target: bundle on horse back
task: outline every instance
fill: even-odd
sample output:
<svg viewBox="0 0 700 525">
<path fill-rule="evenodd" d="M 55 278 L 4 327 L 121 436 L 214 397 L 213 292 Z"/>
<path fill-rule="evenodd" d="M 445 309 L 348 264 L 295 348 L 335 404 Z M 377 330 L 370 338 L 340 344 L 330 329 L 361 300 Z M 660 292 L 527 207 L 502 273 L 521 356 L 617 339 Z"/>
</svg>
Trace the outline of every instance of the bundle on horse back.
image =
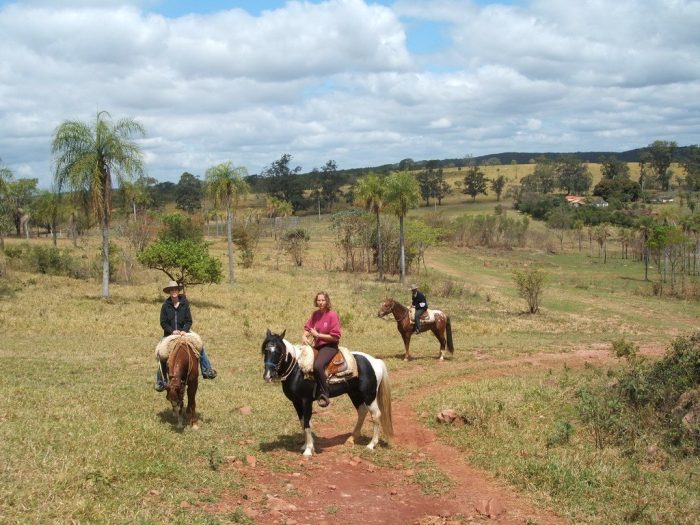
<svg viewBox="0 0 700 525">
<path fill-rule="evenodd" d="M 164 338 L 157 344 L 155 351 L 156 357 L 163 362 L 168 361 L 169 357 L 179 341 L 185 339 L 191 346 L 198 360 L 203 346 L 202 338 L 196 332 L 189 332 L 183 335 L 171 335 Z"/>
<path fill-rule="evenodd" d="M 339 350 L 327 366 L 326 373 L 329 384 L 345 381 L 354 377 L 358 377 L 357 363 L 351 351 L 345 347 L 339 347 Z M 305 379 L 310 380 L 314 379 L 313 363 L 319 351 L 308 345 L 300 345 L 299 352 L 298 362 Z"/>
</svg>

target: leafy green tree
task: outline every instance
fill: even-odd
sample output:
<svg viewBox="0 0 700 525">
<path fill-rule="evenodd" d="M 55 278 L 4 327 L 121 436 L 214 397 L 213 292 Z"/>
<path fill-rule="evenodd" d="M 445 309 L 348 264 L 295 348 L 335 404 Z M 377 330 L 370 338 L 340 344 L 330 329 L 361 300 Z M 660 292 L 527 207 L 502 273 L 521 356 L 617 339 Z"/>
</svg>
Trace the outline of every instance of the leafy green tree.
<svg viewBox="0 0 700 525">
<path fill-rule="evenodd" d="M 573 156 L 564 156 L 556 162 L 556 170 L 558 177 L 558 186 L 569 194 L 580 195 L 588 191 L 592 183 L 592 176 L 586 165 L 579 159 Z"/>
<path fill-rule="evenodd" d="M 158 239 L 171 241 L 190 240 L 196 243 L 204 243 L 204 237 L 201 225 L 197 223 L 189 216 L 178 213 L 163 215 L 161 219 L 163 225 L 158 234 Z"/>
<path fill-rule="evenodd" d="M 202 181 L 194 175 L 188 172 L 183 172 L 175 190 L 175 196 L 176 208 L 180 209 L 190 214 L 194 213 L 202 208 L 203 193 L 204 193 Z"/>
<path fill-rule="evenodd" d="M 656 140 L 647 147 L 648 161 L 655 176 L 660 185 L 662 190 L 668 191 L 670 186 L 670 173 L 669 168 L 673 160 L 674 155 L 678 144 L 674 141 L 666 141 Z"/>
<path fill-rule="evenodd" d="M 630 174 L 630 169 L 627 163 L 620 160 L 616 157 L 611 155 L 606 157 L 601 158 L 601 172 L 603 179 L 616 180 L 629 180 Z"/>
<path fill-rule="evenodd" d="M 97 113 L 94 123 L 90 124 L 78 121 L 64 121 L 55 131 L 52 144 L 52 150 L 55 157 L 55 180 L 59 190 L 66 185 L 77 190 L 87 190 L 91 196 L 92 208 L 101 223 L 103 261 L 102 282 L 102 297 L 109 297 L 109 232 L 111 211 L 112 181 L 113 176 L 120 182 L 143 173 L 142 153 L 140 147 L 131 138 L 136 135 L 141 136 L 146 134 L 141 124 L 132 119 L 121 119 L 113 123 L 109 114 L 105 110 Z"/>
<path fill-rule="evenodd" d="M 376 223 L 377 255 L 377 265 L 380 282 L 384 280 L 384 260 L 383 247 L 381 238 L 380 215 L 385 205 L 386 184 L 384 180 L 374 173 L 371 173 L 358 181 L 355 193 L 356 202 L 376 215 Z"/>
<path fill-rule="evenodd" d="M 700 146 L 696 145 L 691 145 L 686 150 L 686 152 L 680 162 L 685 172 L 685 186 L 688 191 L 700 191 Z"/>
<path fill-rule="evenodd" d="M 10 180 L 5 183 L 5 195 L 18 238 L 21 234 L 21 229 L 24 219 L 30 215 L 30 209 L 33 201 L 36 195 L 38 179 L 34 178 L 22 178 L 14 180 Z"/>
<path fill-rule="evenodd" d="M 209 255 L 207 244 L 199 243 L 189 239 L 173 240 L 159 238 L 144 249 L 137 257 L 139 262 L 149 268 L 162 271 L 171 279 L 184 286 L 190 286 L 200 284 L 219 283 L 222 279 L 221 261 Z"/>
<path fill-rule="evenodd" d="M 57 247 L 57 233 L 60 223 L 64 221 L 67 213 L 67 209 L 63 202 L 62 195 L 57 190 L 53 189 L 52 191 L 43 191 L 38 194 L 33 205 L 33 217 L 34 223 L 46 227 L 49 232 L 52 236 L 52 245 L 55 250 Z"/>
<path fill-rule="evenodd" d="M 235 209 L 241 197 L 248 193 L 249 187 L 243 178 L 247 174 L 247 170 L 243 167 L 234 168 L 231 162 L 224 162 L 208 169 L 206 173 L 206 181 L 208 190 L 217 206 L 223 205 L 226 210 L 226 227 L 229 283 L 231 287 L 234 283 L 233 248 L 233 218 Z"/>
<path fill-rule="evenodd" d="M 346 177 L 340 175 L 337 170 L 337 166 L 335 160 L 328 160 L 324 166 L 317 172 L 317 179 L 320 191 L 320 197 L 327 205 L 329 211 L 333 209 L 333 204 L 339 201 L 341 196 L 341 188 L 346 181 Z"/>
<path fill-rule="evenodd" d="M 500 175 L 491 181 L 491 188 L 497 196 L 497 202 L 500 202 L 501 195 L 505 186 L 506 180 L 503 175 Z"/>
<path fill-rule="evenodd" d="M 463 193 L 470 195 L 474 202 L 478 194 L 487 194 L 487 180 L 484 173 L 480 170 L 478 166 L 471 166 L 468 170 L 464 178 L 464 184 Z"/>
<path fill-rule="evenodd" d="M 538 157 L 535 161 L 535 168 L 532 174 L 525 177 L 521 180 L 522 190 L 528 192 L 547 194 L 552 192 L 557 187 L 557 176 L 555 163 L 551 160 L 544 157 Z"/>
<path fill-rule="evenodd" d="M 279 160 L 273 162 L 267 169 L 263 170 L 262 175 L 267 183 L 265 185 L 268 195 L 290 203 L 294 210 L 300 209 L 304 204 L 305 199 L 304 196 L 305 187 L 304 182 L 298 175 L 301 171 L 301 167 L 290 168 L 290 163 L 293 157 L 289 154 L 283 154 Z"/>
<path fill-rule="evenodd" d="M 397 216 L 399 218 L 400 232 L 399 236 L 400 250 L 400 280 L 401 284 L 405 284 L 406 263 L 405 250 L 405 242 L 404 219 L 410 209 L 418 205 L 420 198 L 420 192 L 418 183 L 416 179 L 411 173 L 403 171 L 391 174 L 386 180 L 386 191 L 385 195 L 387 204 Z"/>
</svg>

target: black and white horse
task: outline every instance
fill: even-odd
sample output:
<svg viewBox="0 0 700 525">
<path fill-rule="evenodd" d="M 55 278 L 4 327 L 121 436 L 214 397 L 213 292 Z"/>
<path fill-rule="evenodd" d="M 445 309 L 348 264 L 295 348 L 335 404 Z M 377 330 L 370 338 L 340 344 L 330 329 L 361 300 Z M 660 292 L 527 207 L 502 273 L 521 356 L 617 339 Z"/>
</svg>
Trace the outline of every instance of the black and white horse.
<svg viewBox="0 0 700 525">
<path fill-rule="evenodd" d="M 329 385 L 331 398 L 347 393 L 357 411 L 358 418 L 348 443 L 354 443 L 359 440 L 363 423 L 369 411 L 373 422 L 373 436 L 366 448 L 373 450 L 380 438 L 380 427 L 387 440 L 393 436 L 393 429 L 391 417 L 391 398 L 388 371 L 383 361 L 361 352 L 353 352 L 358 367 L 358 377 L 339 383 Z M 303 430 L 305 441 L 303 449 L 304 456 L 312 456 L 314 452 L 314 443 L 310 425 L 315 389 L 315 381 L 305 380 L 298 362 L 300 349 L 284 339 L 286 331 L 279 335 L 268 330 L 262 345 L 262 352 L 264 360 L 264 378 L 267 383 L 275 379 L 281 380 L 284 394 L 293 403 Z"/>
</svg>

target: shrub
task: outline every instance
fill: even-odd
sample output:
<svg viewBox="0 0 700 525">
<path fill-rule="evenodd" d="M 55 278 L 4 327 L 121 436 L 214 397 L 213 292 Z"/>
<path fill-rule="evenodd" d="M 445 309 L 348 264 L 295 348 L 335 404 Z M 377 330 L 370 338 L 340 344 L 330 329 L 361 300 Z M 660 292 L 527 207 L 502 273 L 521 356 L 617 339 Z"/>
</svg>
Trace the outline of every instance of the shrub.
<svg viewBox="0 0 700 525">
<path fill-rule="evenodd" d="M 528 269 L 530 270 L 519 271 L 517 270 L 513 272 L 513 276 L 518 292 L 519 296 L 527 301 L 529 312 L 533 314 L 538 312 L 542 295 L 544 291 L 544 287 L 546 279 L 546 275 L 537 269 Z"/>
<path fill-rule="evenodd" d="M 307 231 L 303 228 L 295 228 L 289 230 L 282 235 L 281 243 L 282 247 L 293 259 L 297 267 L 298 266 L 302 266 L 304 254 L 308 246 L 310 237 Z"/>
</svg>

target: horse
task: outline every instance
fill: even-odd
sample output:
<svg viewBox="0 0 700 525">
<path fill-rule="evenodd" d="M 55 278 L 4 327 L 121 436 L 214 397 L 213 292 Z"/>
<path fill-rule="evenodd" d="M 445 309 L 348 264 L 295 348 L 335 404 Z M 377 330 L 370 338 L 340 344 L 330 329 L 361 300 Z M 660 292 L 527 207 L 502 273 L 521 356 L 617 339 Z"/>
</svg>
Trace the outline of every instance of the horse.
<svg viewBox="0 0 700 525">
<path fill-rule="evenodd" d="M 351 435 L 346 442 L 352 445 L 361 438 L 361 428 L 368 412 L 373 422 L 373 436 L 366 449 L 373 450 L 380 440 L 380 428 L 387 440 L 394 436 L 391 412 L 391 396 L 388 372 L 383 361 L 361 352 L 352 352 L 357 364 L 358 375 L 340 383 L 329 383 L 330 397 L 335 397 L 347 393 L 357 411 L 358 418 Z M 298 362 L 301 350 L 284 339 L 285 331 L 278 335 L 268 329 L 262 345 L 264 364 L 263 379 L 269 383 L 276 379 L 281 380 L 283 393 L 293 404 L 302 427 L 305 442 L 302 449 L 304 457 L 311 457 L 315 451 L 312 431 L 310 425 L 315 389 L 315 381 L 305 379 Z"/>
<path fill-rule="evenodd" d="M 409 314 L 409 309 L 398 302 L 391 298 L 386 298 L 381 305 L 378 313 L 378 317 L 382 318 L 391 313 L 396 321 L 398 330 L 403 340 L 405 348 L 404 362 L 412 359 L 409 348 L 411 337 L 414 332 L 413 320 Z M 434 316 L 434 322 L 430 322 L 422 321 L 420 325 L 420 333 L 430 330 L 440 342 L 439 360 L 443 362 L 445 354 L 446 347 L 452 355 L 454 352 L 454 348 L 452 336 L 450 317 L 440 310 L 430 310 Z"/>
<path fill-rule="evenodd" d="M 177 427 L 179 431 L 183 429 L 185 420 L 190 421 L 193 429 L 199 429 L 196 412 L 196 404 L 195 397 L 198 386 L 199 366 L 199 360 L 193 345 L 184 338 L 176 342 L 168 358 L 168 366 L 169 378 L 166 388 L 166 399 L 171 402 L 174 414 L 178 419 Z M 185 387 L 187 391 L 187 407 L 185 412 L 183 404 Z"/>
</svg>

